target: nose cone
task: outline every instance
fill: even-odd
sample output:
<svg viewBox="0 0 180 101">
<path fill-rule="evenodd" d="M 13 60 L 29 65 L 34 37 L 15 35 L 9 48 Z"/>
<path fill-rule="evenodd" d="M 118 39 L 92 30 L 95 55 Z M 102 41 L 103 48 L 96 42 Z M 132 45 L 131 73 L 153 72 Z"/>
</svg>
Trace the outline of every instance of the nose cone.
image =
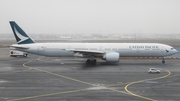
<svg viewBox="0 0 180 101">
<path fill-rule="evenodd" d="M 174 52 L 175 55 L 178 51 L 176 49 L 175 48 L 173 52 Z"/>
<path fill-rule="evenodd" d="M 177 53 L 178 51 L 176 49 L 172 49 L 174 50 L 170 50 L 172 51 L 170 52 L 172 55 Z"/>
<path fill-rule="evenodd" d="M 177 53 L 178 51 L 176 49 L 172 49 L 171 47 L 171 51 L 170 49 L 169 52 L 166 52 L 170 54 L 168 55 L 173 55 Z M 169 51 L 167 50 L 165 50 L 167 51 Z"/>
</svg>

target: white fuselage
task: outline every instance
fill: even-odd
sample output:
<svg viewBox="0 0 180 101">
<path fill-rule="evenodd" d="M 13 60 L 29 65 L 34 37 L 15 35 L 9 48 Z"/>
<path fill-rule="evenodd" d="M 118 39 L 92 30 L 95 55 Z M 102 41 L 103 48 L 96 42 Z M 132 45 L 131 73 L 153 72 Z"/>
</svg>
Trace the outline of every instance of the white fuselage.
<svg viewBox="0 0 180 101">
<path fill-rule="evenodd" d="M 75 56 L 88 58 L 86 62 L 86 64 L 96 64 L 96 58 L 100 58 L 106 61 L 107 62 L 119 62 L 120 57 L 163 57 L 171 55 L 176 53 L 177 51 L 171 46 L 163 44 L 155 43 L 35 43 L 35 41 L 22 30 L 15 21 L 9 21 L 10 24 L 16 40 L 18 44 L 9 46 L 13 48 L 15 48 L 14 49 L 35 54 L 44 56 L 59 57 L 71 57 Z M 165 63 L 164 58 L 162 62 L 163 63 Z"/>
<path fill-rule="evenodd" d="M 64 57 L 75 56 L 76 52 L 70 50 L 93 51 L 100 51 L 106 53 L 112 52 L 116 52 L 120 54 L 120 57 L 162 57 L 172 55 L 176 53 L 177 51 L 171 46 L 163 44 L 155 43 L 32 43 L 34 44 L 29 44 L 13 45 L 15 46 L 19 46 L 28 47 L 28 49 L 17 49 L 19 50 L 35 54 L 39 55 L 57 57 Z"/>
</svg>

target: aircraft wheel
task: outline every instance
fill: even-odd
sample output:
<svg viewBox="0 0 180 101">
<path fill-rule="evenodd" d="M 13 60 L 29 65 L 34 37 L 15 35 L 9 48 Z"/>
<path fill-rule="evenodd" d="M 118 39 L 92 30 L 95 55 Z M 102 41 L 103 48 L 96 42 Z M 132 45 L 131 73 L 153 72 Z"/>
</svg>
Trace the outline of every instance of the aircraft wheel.
<svg viewBox="0 0 180 101">
<path fill-rule="evenodd" d="M 87 58 L 86 64 L 89 65 L 90 64 L 90 60 L 88 59 Z"/>
<path fill-rule="evenodd" d="M 165 64 L 165 60 L 162 60 L 162 63 Z"/>
<path fill-rule="evenodd" d="M 96 59 L 92 60 L 92 61 L 88 59 L 87 58 L 86 64 L 89 65 L 96 65 Z"/>
</svg>

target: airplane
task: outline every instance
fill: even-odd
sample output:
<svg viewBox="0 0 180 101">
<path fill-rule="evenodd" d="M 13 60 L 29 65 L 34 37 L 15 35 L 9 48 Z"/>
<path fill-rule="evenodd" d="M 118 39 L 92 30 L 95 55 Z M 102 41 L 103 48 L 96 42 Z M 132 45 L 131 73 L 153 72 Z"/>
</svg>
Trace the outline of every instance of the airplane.
<svg viewBox="0 0 180 101">
<path fill-rule="evenodd" d="M 53 57 L 78 57 L 87 58 L 86 63 L 88 65 L 95 65 L 97 60 L 97 58 L 99 58 L 106 61 L 106 62 L 115 63 L 119 62 L 121 56 L 122 57 L 162 57 L 162 62 L 164 65 L 165 61 L 165 56 L 169 56 L 174 54 L 178 51 L 171 46 L 165 44 L 155 43 L 73 43 L 37 43 L 27 34 L 18 26 L 15 21 L 9 21 L 11 27 L 15 37 L 17 44 L 10 45 L 10 47 L 20 51 L 26 52 L 38 55 Z"/>
</svg>

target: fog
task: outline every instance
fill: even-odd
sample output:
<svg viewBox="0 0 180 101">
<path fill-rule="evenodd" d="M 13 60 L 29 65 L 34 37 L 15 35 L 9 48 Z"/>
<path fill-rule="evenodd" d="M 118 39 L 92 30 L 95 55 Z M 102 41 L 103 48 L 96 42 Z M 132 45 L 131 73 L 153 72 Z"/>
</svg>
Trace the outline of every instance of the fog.
<svg viewBox="0 0 180 101">
<path fill-rule="evenodd" d="M 9 21 L 15 21 L 22 27 L 25 32 L 33 34 L 73 34 L 107 34 L 109 35 L 114 34 L 145 35 L 154 34 L 154 35 L 158 34 L 163 34 L 167 35 L 168 34 L 175 35 L 180 34 L 180 0 L 0 0 L 0 15 L 1 13 L 0 22 L 0 34 L 8 33 L 12 33 L 9 23 Z"/>
</svg>

